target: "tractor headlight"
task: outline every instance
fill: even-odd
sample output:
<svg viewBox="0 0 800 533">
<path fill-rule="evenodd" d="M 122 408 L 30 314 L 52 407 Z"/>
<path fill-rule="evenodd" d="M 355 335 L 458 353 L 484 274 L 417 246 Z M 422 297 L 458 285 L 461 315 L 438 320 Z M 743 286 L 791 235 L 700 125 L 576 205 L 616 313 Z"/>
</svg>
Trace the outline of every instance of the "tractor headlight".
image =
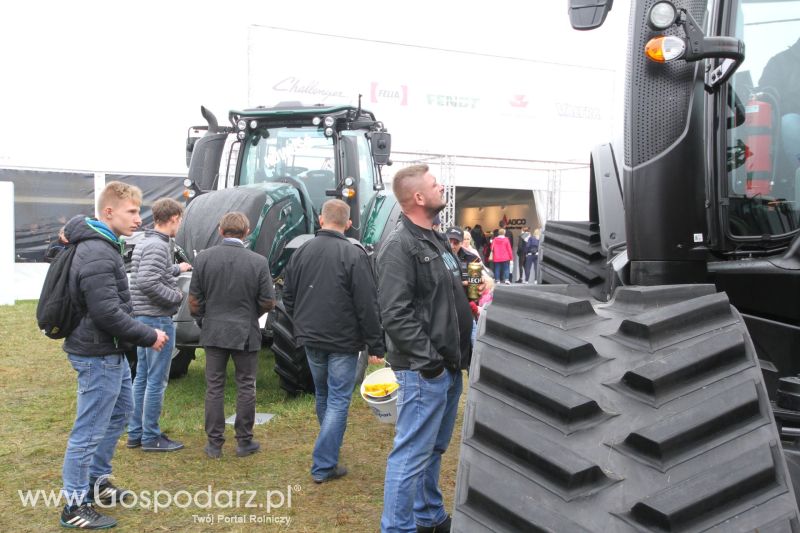
<svg viewBox="0 0 800 533">
<path fill-rule="evenodd" d="M 665 1 L 657 3 L 652 6 L 648 14 L 648 25 L 655 30 L 665 30 L 674 24 L 677 18 L 677 10 L 671 2 Z"/>
<path fill-rule="evenodd" d="M 324 135 L 327 137 L 331 137 L 334 135 L 334 131 L 333 128 L 329 127 L 326 127 L 324 131 Z"/>
<path fill-rule="evenodd" d="M 247 125 L 246 121 L 244 119 L 240 119 L 237 123 L 237 129 L 241 131 L 243 131 L 246 129 Z"/>
<path fill-rule="evenodd" d="M 334 125 L 335 121 L 334 117 L 330 116 L 326 116 L 324 119 L 324 126 L 328 127 L 332 127 Z"/>
<path fill-rule="evenodd" d="M 187 178 L 186 177 L 183 181 L 183 183 L 184 187 L 189 188 L 192 186 L 193 182 L 191 179 Z"/>
<path fill-rule="evenodd" d="M 257 121 L 255 120 L 251 120 L 249 124 L 250 128 L 252 129 L 256 129 L 258 125 Z"/>
<path fill-rule="evenodd" d="M 243 131 L 239 131 L 237 135 L 238 139 L 240 140 L 244 140 L 246 136 L 246 133 Z"/>
<path fill-rule="evenodd" d="M 317 126 L 318 126 L 322 123 L 322 119 L 318 116 L 316 116 L 312 118 L 312 125 Z"/>
</svg>

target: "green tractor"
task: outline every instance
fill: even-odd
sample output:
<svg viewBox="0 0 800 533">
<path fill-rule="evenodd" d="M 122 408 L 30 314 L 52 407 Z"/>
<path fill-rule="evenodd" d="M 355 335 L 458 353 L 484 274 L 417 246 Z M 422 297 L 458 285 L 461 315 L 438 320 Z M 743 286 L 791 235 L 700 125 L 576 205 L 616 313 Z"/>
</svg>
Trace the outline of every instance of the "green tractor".
<svg viewBox="0 0 800 533">
<path fill-rule="evenodd" d="M 393 195 L 384 191 L 380 166 L 390 163 L 391 136 L 371 112 L 352 106 L 304 106 L 294 101 L 274 106 L 229 112 L 230 126 L 220 126 L 211 111 L 200 109 L 208 125 L 190 128 L 186 148 L 189 170 L 184 195 L 189 202 L 176 242 L 190 262 L 203 250 L 221 242 L 216 226 L 222 214 L 238 210 L 248 216 L 251 228 L 247 243 L 250 248 L 268 259 L 278 299 L 275 310 L 262 318 L 263 334 L 275 354 L 275 368 L 282 388 L 292 395 L 313 391 L 313 384 L 303 349 L 295 344 L 292 323 L 281 302 L 283 271 L 293 251 L 312 237 L 319 228 L 318 216 L 323 203 L 330 198 L 341 198 L 351 206 L 352 227 L 347 235 L 353 243 L 373 253 L 397 221 L 399 208 Z M 173 360 L 172 376 L 184 375 L 199 344 L 200 332 L 189 312 L 186 296 L 175 318 L 177 355 Z M 188 295 L 191 272 L 182 275 L 179 286 Z M 366 367 L 366 354 L 362 354 L 361 373 Z"/>
</svg>

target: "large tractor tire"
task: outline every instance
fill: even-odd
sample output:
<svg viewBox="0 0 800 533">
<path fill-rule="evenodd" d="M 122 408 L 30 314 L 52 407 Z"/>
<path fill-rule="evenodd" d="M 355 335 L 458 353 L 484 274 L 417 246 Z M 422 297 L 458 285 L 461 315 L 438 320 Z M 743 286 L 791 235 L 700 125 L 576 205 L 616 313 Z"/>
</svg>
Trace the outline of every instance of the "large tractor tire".
<svg viewBox="0 0 800 533">
<path fill-rule="evenodd" d="M 716 293 L 712 285 L 619 288 L 611 304 L 597 305 L 577 286 L 546 286 L 496 291 L 494 302 L 481 322 L 471 369 L 457 479 L 453 531 L 472 533 L 486 531 L 518 532 L 739 531 L 800 531 L 797 505 L 754 348 L 743 321 L 724 293 Z"/>
<path fill-rule="evenodd" d="M 314 393 L 313 379 L 311 375 L 304 349 L 296 345 L 294 338 L 292 320 L 286 313 L 282 300 L 279 300 L 272 313 L 274 313 L 272 350 L 275 357 L 275 371 L 279 377 L 280 387 L 292 396 L 304 393 Z"/>
<path fill-rule="evenodd" d="M 606 254 L 602 251 L 599 225 L 595 222 L 552 221 L 547 223 L 543 240 L 540 246 L 539 257 L 541 273 L 541 284 L 575 284 L 587 286 L 593 297 L 601 301 L 607 301 L 610 296 L 609 268 L 606 263 Z"/>
</svg>

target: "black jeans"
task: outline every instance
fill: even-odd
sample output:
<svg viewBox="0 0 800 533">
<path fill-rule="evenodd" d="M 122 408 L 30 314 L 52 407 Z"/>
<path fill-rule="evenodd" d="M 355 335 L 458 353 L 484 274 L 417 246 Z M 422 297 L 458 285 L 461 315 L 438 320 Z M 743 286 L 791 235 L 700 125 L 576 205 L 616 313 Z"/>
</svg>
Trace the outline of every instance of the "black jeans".
<svg viewBox="0 0 800 533">
<path fill-rule="evenodd" d="M 235 370 L 235 379 L 237 388 L 236 415 L 234 426 L 236 439 L 241 444 L 251 440 L 253 436 L 253 427 L 255 419 L 256 389 L 256 381 L 258 357 L 258 351 L 246 351 L 232 350 L 214 347 L 205 347 L 206 359 L 206 381 L 207 387 L 205 401 L 205 428 L 210 445 L 221 447 L 225 440 L 224 394 L 228 356 L 233 359 Z"/>
</svg>

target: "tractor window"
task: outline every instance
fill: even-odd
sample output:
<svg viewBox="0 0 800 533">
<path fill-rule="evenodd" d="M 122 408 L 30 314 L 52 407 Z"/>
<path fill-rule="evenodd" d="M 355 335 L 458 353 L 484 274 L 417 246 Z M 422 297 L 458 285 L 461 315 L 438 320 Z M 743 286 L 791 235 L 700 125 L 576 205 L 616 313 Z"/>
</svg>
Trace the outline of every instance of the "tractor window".
<svg viewBox="0 0 800 533">
<path fill-rule="evenodd" d="M 376 169 L 371 154 L 371 148 L 364 131 L 344 131 L 343 135 L 351 136 L 356 138 L 357 149 L 358 153 L 359 186 L 360 212 L 363 213 L 374 194 L 373 186 Z"/>
<path fill-rule="evenodd" d="M 247 185 L 278 180 L 283 177 L 295 178 L 305 185 L 315 208 L 319 211 L 326 198 L 325 191 L 336 187 L 335 168 L 335 155 L 333 141 L 316 128 L 291 127 L 262 129 L 243 141 L 243 156 L 239 185 Z"/>
<path fill-rule="evenodd" d="M 734 97 L 730 99 L 727 141 L 727 158 L 730 235 L 744 237 L 787 234 L 798 229 L 800 210 L 800 18 L 791 15 L 800 13 L 800 0 L 766 2 L 762 1 L 741 2 L 736 14 L 736 35 L 746 43 L 746 60 L 732 79 L 731 86 Z"/>
</svg>

